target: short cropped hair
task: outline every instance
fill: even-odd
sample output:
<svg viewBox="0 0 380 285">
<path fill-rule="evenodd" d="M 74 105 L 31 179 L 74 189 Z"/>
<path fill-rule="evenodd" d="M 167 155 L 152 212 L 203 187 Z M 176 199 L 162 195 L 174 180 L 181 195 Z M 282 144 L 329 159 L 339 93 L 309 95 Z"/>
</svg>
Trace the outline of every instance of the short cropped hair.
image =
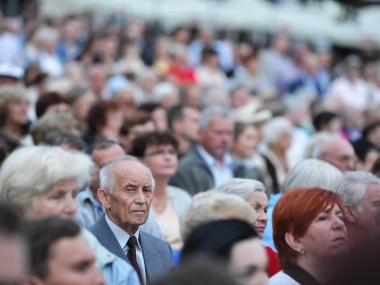
<svg viewBox="0 0 380 285">
<path fill-rule="evenodd" d="M 265 187 L 263 183 L 257 180 L 253 179 L 252 179 L 233 178 L 225 182 L 218 186 L 215 190 L 216 191 L 223 193 L 236 195 L 244 199 L 245 200 L 249 198 L 255 191 L 265 192 Z"/>
<path fill-rule="evenodd" d="M 143 133 L 138 135 L 132 142 L 131 150 L 129 152 L 130 155 L 140 158 L 144 157 L 145 152 L 148 147 L 154 145 L 171 145 L 178 152 L 178 141 L 170 132 L 166 131 L 162 132 L 163 131 L 153 131 L 151 132 Z"/>
<path fill-rule="evenodd" d="M 30 256 L 30 271 L 31 275 L 37 276 L 43 279 L 49 275 L 49 260 L 52 256 L 52 246 L 59 240 L 65 238 L 70 238 L 79 236 L 80 232 L 80 228 L 78 224 L 72 220 L 62 218 L 55 216 L 50 216 L 35 220 L 27 221 L 24 226 L 24 232 L 29 242 Z"/>
<path fill-rule="evenodd" d="M 319 213 L 326 209 L 331 209 L 336 204 L 344 214 L 342 202 L 337 194 L 320 188 L 304 189 L 306 188 L 298 188 L 283 195 L 276 204 L 273 211 L 272 222 L 273 220 L 273 235 L 274 243 L 278 252 L 281 268 L 286 269 L 296 264 L 297 255 L 300 254 L 289 246 L 285 239 L 286 233 L 290 233 L 296 238 L 300 238 L 304 236 L 313 220 L 316 218 Z"/>
<path fill-rule="evenodd" d="M 292 168 L 290 170 L 286 176 L 284 181 L 281 186 L 280 190 L 282 193 L 286 193 L 294 189 L 302 187 L 303 188 L 312 188 L 317 187 L 332 191 L 335 186 L 335 182 L 342 176 L 342 172 L 334 166 L 324 161 L 317 159 L 305 159 L 297 164 Z"/>
<path fill-rule="evenodd" d="M 1 202 L 14 207 L 22 214 L 29 209 L 33 209 L 34 205 L 34 198 L 50 191 L 55 184 L 70 179 L 76 179 L 79 188 L 91 180 L 93 172 L 93 162 L 87 155 L 78 152 L 74 153 L 63 150 L 61 147 L 45 146 L 28 146 L 16 150 L 5 160 L 0 170 L 0 198 Z"/>
<path fill-rule="evenodd" d="M 256 221 L 257 217 L 255 210 L 243 199 L 234 195 L 228 195 L 211 190 L 209 191 L 200 193 L 194 196 L 192 203 L 188 210 L 182 216 L 180 220 L 180 231 L 182 240 L 185 240 L 191 231 L 196 227 L 201 224 L 209 221 L 225 219 L 238 219 L 246 221 L 251 224 L 252 224 Z"/>
<path fill-rule="evenodd" d="M 288 119 L 284 117 L 274 117 L 268 121 L 262 126 L 263 142 L 267 144 L 270 144 L 278 142 L 284 134 L 288 134 L 291 135 L 294 127 L 293 126 L 289 119 Z"/>
<path fill-rule="evenodd" d="M 115 185 L 115 180 L 114 169 L 118 163 L 122 162 L 123 161 L 134 161 L 142 165 L 146 168 L 151 179 L 152 189 L 153 191 L 155 187 L 155 181 L 152 174 L 151 170 L 140 160 L 137 157 L 129 155 L 124 155 L 126 156 L 118 157 L 102 166 L 99 176 L 100 178 L 100 187 L 106 190 L 110 193 L 112 193 L 114 189 Z"/>
<path fill-rule="evenodd" d="M 361 204 L 365 196 L 366 190 L 367 185 L 380 185 L 380 179 L 374 175 L 368 172 L 362 171 L 347 171 L 337 180 L 332 190 L 339 195 L 343 203 L 349 206 L 355 208 L 359 212 L 363 212 Z"/>
<path fill-rule="evenodd" d="M 201 129 L 206 129 L 208 126 L 212 117 L 215 116 L 221 117 L 224 118 L 230 118 L 232 121 L 232 116 L 228 109 L 225 108 L 220 106 L 210 106 L 203 110 L 203 111 L 200 118 L 199 124 Z"/>
</svg>

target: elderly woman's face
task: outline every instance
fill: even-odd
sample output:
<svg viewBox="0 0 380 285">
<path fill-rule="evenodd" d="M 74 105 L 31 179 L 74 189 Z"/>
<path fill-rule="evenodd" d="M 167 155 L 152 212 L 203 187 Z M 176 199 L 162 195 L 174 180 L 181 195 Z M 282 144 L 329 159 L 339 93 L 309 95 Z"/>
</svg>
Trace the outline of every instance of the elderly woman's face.
<svg viewBox="0 0 380 285">
<path fill-rule="evenodd" d="M 252 195 L 245 200 L 253 207 L 253 208 L 256 212 L 257 216 L 257 220 L 254 224 L 254 226 L 260 237 L 261 239 L 263 236 L 263 234 L 267 224 L 268 219 L 266 214 L 268 209 L 268 198 L 264 191 L 255 190 Z"/>
<path fill-rule="evenodd" d="M 345 225 L 343 220 L 344 218 L 342 212 L 336 203 L 331 209 L 320 212 L 310 225 L 305 235 L 299 239 L 304 249 L 304 254 L 310 257 L 338 257 L 347 254 L 347 234 Z"/>
<path fill-rule="evenodd" d="M 64 218 L 74 218 L 75 213 L 77 208 L 76 204 L 75 197 L 78 191 L 78 187 L 76 179 L 69 179 L 58 183 L 50 190 L 44 194 L 36 197 L 34 203 L 34 207 L 26 213 L 27 218 L 33 218 L 46 216 L 51 215 L 57 215 Z"/>
<path fill-rule="evenodd" d="M 174 175 L 177 169 L 178 160 L 177 156 L 177 152 L 173 145 L 169 144 L 162 145 L 151 145 L 146 148 L 144 155 L 142 159 L 145 164 L 150 168 L 155 178 L 168 178 Z"/>
<path fill-rule="evenodd" d="M 230 268 L 232 272 L 236 277 L 239 282 L 243 285 L 264 285 L 268 284 L 268 277 L 266 272 L 268 261 L 267 255 L 262 244 L 258 238 L 253 238 L 238 242 L 232 247 L 230 261 Z"/>
<path fill-rule="evenodd" d="M 7 115 L 7 120 L 13 123 L 13 124 L 20 125 L 26 124 L 28 121 L 27 115 L 28 107 L 28 102 L 26 98 L 21 98 L 10 102 L 7 107 L 7 111 L 8 117 Z"/>
<path fill-rule="evenodd" d="M 256 146 L 257 146 L 259 137 L 258 132 L 254 126 L 246 126 L 242 133 L 241 133 L 233 143 L 233 144 L 232 148 L 238 153 L 245 157 L 249 157 L 255 152 Z"/>
</svg>

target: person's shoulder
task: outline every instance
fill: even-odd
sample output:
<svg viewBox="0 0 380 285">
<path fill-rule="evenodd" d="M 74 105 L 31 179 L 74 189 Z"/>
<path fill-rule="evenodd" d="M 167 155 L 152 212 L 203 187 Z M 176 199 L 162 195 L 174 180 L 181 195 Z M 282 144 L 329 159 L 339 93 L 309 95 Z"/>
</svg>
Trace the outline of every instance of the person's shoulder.
<svg viewBox="0 0 380 285">
<path fill-rule="evenodd" d="M 269 285 L 301 285 L 288 275 L 282 271 L 281 271 L 276 274 L 272 276 L 269 280 Z"/>
<path fill-rule="evenodd" d="M 188 192 L 181 188 L 171 185 L 168 186 L 170 194 L 175 195 L 177 197 L 184 199 L 189 199 L 191 201 L 192 198 L 191 197 L 188 193 Z"/>
</svg>

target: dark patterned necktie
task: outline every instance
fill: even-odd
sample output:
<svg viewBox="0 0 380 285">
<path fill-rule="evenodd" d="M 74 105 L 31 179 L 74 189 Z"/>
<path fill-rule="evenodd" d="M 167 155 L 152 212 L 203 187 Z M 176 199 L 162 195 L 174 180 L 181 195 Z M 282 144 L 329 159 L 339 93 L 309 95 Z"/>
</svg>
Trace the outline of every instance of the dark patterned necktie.
<svg viewBox="0 0 380 285">
<path fill-rule="evenodd" d="M 137 240 L 135 236 L 130 236 L 129 241 L 128 239 L 127 245 L 129 248 L 127 255 L 127 257 L 130 262 L 130 263 L 135 270 L 137 274 L 141 284 L 143 284 L 142 280 L 142 276 L 136 257 L 136 248 Z"/>
</svg>

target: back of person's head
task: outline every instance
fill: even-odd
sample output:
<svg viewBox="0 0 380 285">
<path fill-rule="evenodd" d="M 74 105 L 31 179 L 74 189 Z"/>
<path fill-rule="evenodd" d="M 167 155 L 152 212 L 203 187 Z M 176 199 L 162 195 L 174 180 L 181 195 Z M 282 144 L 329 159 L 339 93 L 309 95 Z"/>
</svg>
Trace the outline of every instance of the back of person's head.
<svg viewBox="0 0 380 285">
<path fill-rule="evenodd" d="M 219 193 L 210 189 L 209 191 L 200 193 L 194 196 L 192 203 L 188 210 L 183 214 L 180 220 L 181 239 L 185 240 L 189 234 L 196 226 L 209 221 L 225 219 L 238 219 L 246 221 L 252 225 L 256 220 L 257 216 L 255 211 L 248 203 L 238 196 Z"/>
<path fill-rule="evenodd" d="M 93 163 L 87 155 L 79 152 L 69 152 L 64 150 L 60 147 L 46 146 L 28 146 L 16 150 L 4 161 L 3 166 L 0 170 L 0 198 L 1 202 L 14 207 L 22 214 L 31 207 L 35 207 L 34 198 L 47 192 L 59 182 L 71 179 L 75 179 L 79 188 L 89 181 L 93 172 Z"/>
<path fill-rule="evenodd" d="M 149 113 L 141 111 L 136 111 L 126 118 L 125 118 L 122 126 L 120 130 L 120 134 L 123 135 L 128 135 L 130 131 L 130 129 L 137 125 L 143 125 L 151 121 L 153 122 L 153 121 Z"/>
<path fill-rule="evenodd" d="M 48 110 L 50 106 L 61 104 L 65 104 L 69 105 L 69 103 L 67 99 L 60 94 L 55 92 L 48 92 L 39 98 L 36 103 L 36 114 L 37 118 L 41 118 Z"/>
<path fill-rule="evenodd" d="M 152 284 L 155 285 L 224 285 L 236 285 L 240 284 L 230 275 L 226 269 L 225 264 L 220 263 L 220 261 L 211 257 L 203 255 L 199 255 L 191 258 L 183 262 L 177 270 L 173 271 L 165 277 L 159 279 Z"/>
<path fill-rule="evenodd" d="M 329 111 L 323 111 L 319 113 L 313 118 L 313 124 L 316 130 L 317 131 L 321 131 L 325 130 L 329 123 L 335 119 L 339 119 L 338 113 L 337 115 L 336 113 Z"/>
<path fill-rule="evenodd" d="M 52 248 L 55 243 L 61 239 L 66 238 L 71 238 L 79 236 L 80 232 L 80 228 L 78 224 L 72 220 L 51 216 L 52 217 L 47 217 L 36 220 L 32 220 L 25 223 L 24 230 L 26 236 L 29 243 L 30 255 L 30 274 L 45 279 L 49 274 L 49 260 L 54 254 Z"/>
<path fill-rule="evenodd" d="M 190 256 L 201 253 L 213 256 L 227 263 L 229 262 L 232 247 L 237 243 L 243 240 L 254 238 L 259 238 L 257 233 L 251 225 L 245 221 L 233 219 L 228 220 L 220 220 L 204 223 L 194 228 L 185 241 L 181 256 L 181 260 L 184 260 Z"/>
<path fill-rule="evenodd" d="M 55 130 L 62 130 L 62 129 L 71 131 L 76 132 L 78 127 L 78 123 L 71 113 L 64 113 L 48 112 L 38 120 L 32 128 L 31 133 L 33 140 L 34 144 L 37 145 L 44 141 L 45 138 L 48 133 Z"/>
<path fill-rule="evenodd" d="M 253 179 L 252 179 L 233 178 L 223 183 L 216 188 L 215 187 L 215 191 L 222 193 L 231 194 L 237 195 L 245 200 L 249 198 L 253 193 L 253 192 L 258 191 L 265 192 L 265 187 L 263 183 L 257 180 Z"/>
<path fill-rule="evenodd" d="M 287 233 L 292 234 L 296 239 L 303 237 L 306 233 L 310 225 L 320 212 L 337 204 L 343 213 L 343 206 L 339 196 L 331 191 L 325 190 L 321 188 L 313 188 L 309 189 L 303 188 L 299 188 L 284 194 L 276 204 L 272 215 L 273 231 L 273 237 L 275 246 L 278 252 L 281 267 L 284 269 L 296 264 L 296 258 L 299 253 L 289 246 L 285 237 Z"/>
<path fill-rule="evenodd" d="M 154 131 L 140 134 L 133 140 L 131 148 L 128 152 L 131 155 L 141 158 L 143 157 L 147 148 L 151 146 L 155 146 L 170 145 L 174 147 L 174 150 L 178 151 L 178 141 L 170 132 L 166 131 L 162 132 L 163 131 Z"/>
<path fill-rule="evenodd" d="M 286 193 L 294 189 L 299 188 L 312 188 L 317 187 L 322 188 L 328 190 L 332 190 L 335 186 L 335 182 L 342 176 L 342 172 L 334 166 L 324 161 L 310 158 L 311 159 L 306 159 L 300 162 L 290 169 L 280 189 L 282 193 Z"/>
<path fill-rule="evenodd" d="M 43 141 L 44 144 L 52 146 L 60 146 L 67 150 L 75 150 L 83 152 L 86 148 L 86 144 L 81 138 L 79 135 L 68 130 L 63 129 L 61 130 L 54 130 L 47 133 L 44 140 Z"/>
</svg>

